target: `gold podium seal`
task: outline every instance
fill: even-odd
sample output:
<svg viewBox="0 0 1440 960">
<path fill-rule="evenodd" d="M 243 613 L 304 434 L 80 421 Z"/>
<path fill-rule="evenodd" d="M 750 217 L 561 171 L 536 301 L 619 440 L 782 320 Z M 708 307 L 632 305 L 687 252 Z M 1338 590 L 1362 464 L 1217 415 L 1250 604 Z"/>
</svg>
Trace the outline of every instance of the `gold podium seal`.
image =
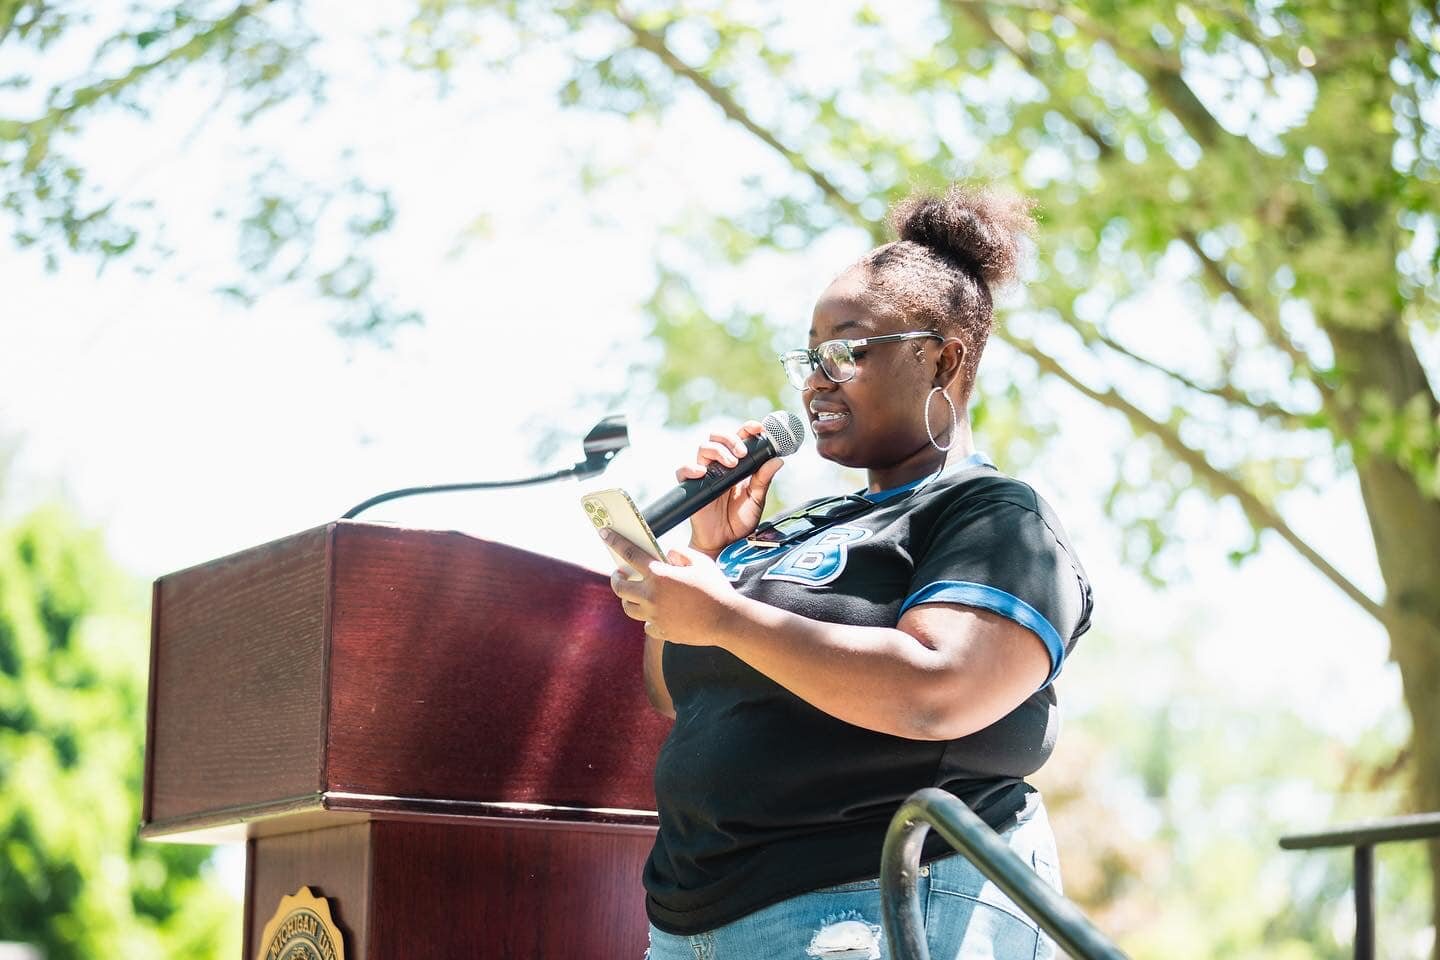
<svg viewBox="0 0 1440 960">
<path fill-rule="evenodd" d="M 282 897 L 276 911 L 264 928 L 256 960 L 344 960 L 343 939 L 332 918 L 327 900 L 315 896 L 310 887 L 302 886 L 295 894 Z"/>
</svg>

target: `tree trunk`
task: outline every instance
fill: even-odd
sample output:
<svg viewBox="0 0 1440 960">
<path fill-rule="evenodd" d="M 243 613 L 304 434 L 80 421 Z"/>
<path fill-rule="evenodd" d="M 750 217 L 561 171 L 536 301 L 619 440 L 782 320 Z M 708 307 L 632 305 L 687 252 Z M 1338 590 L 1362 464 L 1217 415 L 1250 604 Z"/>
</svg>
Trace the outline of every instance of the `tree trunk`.
<svg viewBox="0 0 1440 960">
<path fill-rule="evenodd" d="M 1405 700 L 1412 719 L 1412 749 L 1415 804 L 1418 811 L 1440 811 L 1440 723 L 1440 622 L 1423 623 L 1416 621 L 1390 627 L 1391 655 L 1400 667 Z M 1436 930 L 1440 935 L 1440 840 L 1428 843 L 1431 881 L 1431 914 Z M 1432 955 L 1436 960 L 1440 960 L 1440 936 L 1437 936 Z"/>
<path fill-rule="evenodd" d="M 1421 490 L 1414 476 L 1392 461 L 1359 452 L 1357 470 L 1386 591 L 1383 615 L 1390 641 L 1390 656 L 1400 669 L 1404 699 L 1412 720 L 1411 749 L 1415 810 L 1440 812 L 1440 502 Z M 1332 336 L 1339 360 L 1342 354 L 1361 363 L 1357 380 L 1382 383 L 1398 407 L 1421 389 L 1435 399 L 1407 341 L 1402 349 L 1392 338 L 1386 350 L 1374 341 L 1390 339 L 1382 332 Z M 1440 960 L 1440 842 L 1429 843 L 1432 917 L 1437 934 L 1433 957 Z M 1369 349 L 1358 353 L 1348 349 L 1352 338 L 1369 340 Z"/>
</svg>

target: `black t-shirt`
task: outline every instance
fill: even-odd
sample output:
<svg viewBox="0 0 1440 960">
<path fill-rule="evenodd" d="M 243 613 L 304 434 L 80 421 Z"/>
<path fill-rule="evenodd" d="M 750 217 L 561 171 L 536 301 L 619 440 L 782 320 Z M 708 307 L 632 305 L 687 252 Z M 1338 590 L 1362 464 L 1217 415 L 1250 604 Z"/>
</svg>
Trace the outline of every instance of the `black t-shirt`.
<svg viewBox="0 0 1440 960">
<path fill-rule="evenodd" d="M 877 506 L 789 546 L 759 549 L 738 540 L 716 560 L 743 595 L 821 621 L 893 628 L 907 607 L 924 602 L 955 602 L 994 611 L 1030 629 L 1045 643 L 1053 664 L 1049 681 L 1016 710 L 983 730 L 953 741 L 912 740 L 852 726 L 808 704 L 721 648 L 665 644 L 662 663 L 677 718 L 658 758 L 654 779 L 661 827 L 644 873 L 649 918 L 662 930 L 683 935 L 711 929 L 794 894 L 877 875 L 884 832 L 901 802 L 917 789 L 936 785 L 958 796 L 993 828 L 1013 819 L 1033 789 L 1022 780 L 1049 758 L 1059 725 L 1052 681 L 1079 635 L 1089 626 L 1090 586 L 1058 519 L 1029 486 L 1001 474 L 979 454 L 929 481 L 867 495 Z M 929 857 L 948 849 L 934 836 Z"/>
</svg>

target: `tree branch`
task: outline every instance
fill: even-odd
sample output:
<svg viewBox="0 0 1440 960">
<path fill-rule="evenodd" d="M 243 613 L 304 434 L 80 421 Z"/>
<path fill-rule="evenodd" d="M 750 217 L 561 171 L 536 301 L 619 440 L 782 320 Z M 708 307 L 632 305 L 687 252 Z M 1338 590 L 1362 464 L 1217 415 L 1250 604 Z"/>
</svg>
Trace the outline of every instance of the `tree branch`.
<svg viewBox="0 0 1440 960">
<path fill-rule="evenodd" d="M 1269 303 L 1260 301 L 1248 291 L 1235 284 L 1230 278 L 1223 263 L 1206 254 L 1195 231 L 1183 229 L 1177 234 L 1198 260 L 1208 286 L 1214 291 L 1232 297 L 1240 307 L 1256 319 L 1272 344 L 1289 358 L 1296 369 L 1308 374 L 1314 372 L 1315 368 L 1308 355 L 1290 339 L 1282 324 L 1277 310 Z M 1324 397 L 1331 396 L 1332 388 L 1323 378 L 1311 375 L 1309 379 Z"/>
<path fill-rule="evenodd" d="M 1021 32 L 1007 21 L 994 21 L 971 0 L 949 0 L 952 4 L 973 21 L 979 29 L 1011 54 L 1037 82 L 1048 85 L 1042 75 L 1038 60 L 1025 42 Z M 1068 119 L 1097 149 L 1101 160 L 1108 159 L 1114 149 L 1103 137 L 1092 121 L 1080 115 L 1068 104 L 1057 104 L 1057 110 Z"/>
<path fill-rule="evenodd" d="M 1232 406 L 1245 410 L 1288 429 L 1303 430 L 1313 429 L 1315 425 L 1307 415 L 1290 409 L 1275 401 L 1254 400 L 1244 391 L 1228 383 L 1207 385 L 1136 352 L 1117 341 L 1092 324 L 1085 323 L 1052 305 L 1063 322 L 1074 329 L 1087 344 L 1098 343 L 1133 362 L 1161 374 L 1186 389 L 1219 399 Z"/>
<path fill-rule="evenodd" d="M 54 123 L 102 100 L 113 98 L 143 80 L 155 71 L 169 64 L 199 59 L 209 48 L 217 37 L 232 29 L 242 20 L 254 14 L 265 5 L 266 0 L 242 4 L 225 16 L 193 34 L 188 40 L 155 60 L 139 64 L 119 77 L 107 78 L 79 88 L 70 93 L 68 103 L 62 106 L 54 106 L 41 122 Z"/>
<path fill-rule="evenodd" d="M 778 153 L 798 172 L 810 179 L 832 204 L 869 232 L 878 241 L 883 238 L 876 224 L 862 214 L 857 204 L 853 202 L 823 173 L 810 164 L 801 154 L 782 143 L 775 135 L 755 121 L 730 93 L 676 55 L 667 45 L 663 36 L 639 25 L 633 17 L 617 7 L 611 12 L 633 36 L 637 46 L 653 54 L 677 76 L 687 80 L 697 88 L 730 119 L 740 125 Z"/>
<path fill-rule="evenodd" d="M 1172 70 L 1178 72 L 1181 68 L 1181 61 L 1158 48 L 1143 49 L 1132 46 L 1123 41 L 1116 32 L 1093 18 L 1076 6 L 1069 4 L 1062 5 L 1044 0 L 957 0 L 962 3 L 971 4 L 991 2 L 1000 7 L 1047 14 L 1062 17 L 1096 39 L 1103 41 L 1119 53 L 1123 50 L 1127 56 L 1152 65 L 1161 70 Z"/>
<path fill-rule="evenodd" d="M 1036 362 L 1043 372 L 1053 375 L 1095 402 L 1124 415 L 1137 432 L 1152 434 L 1175 459 L 1189 467 L 1196 476 L 1217 495 L 1234 497 L 1249 521 L 1257 529 L 1274 531 L 1331 582 L 1379 622 L 1384 623 L 1381 605 L 1341 573 L 1292 529 L 1276 510 L 1251 490 L 1237 477 L 1211 463 L 1202 452 L 1184 443 L 1174 428 L 1153 418 L 1113 389 L 1099 390 L 1081 381 L 1060 363 L 1027 340 L 1000 328 L 995 333 L 1016 349 Z"/>
<path fill-rule="evenodd" d="M 998 6 L 1031 11 L 1040 11 L 1063 17 L 1088 34 L 1111 48 L 1119 58 L 1144 79 L 1147 85 L 1194 139 L 1204 146 L 1214 146 L 1223 141 L 1248 142 L 1246 138 L 1232 134 L 1223 127 L 1184 80 L 1182 67 L 1178 59 L 1166 57 L 1159 51 L 1139 49 L 1124 43 L 1113 31 L 1094 21 L 1077 8 L 1038 0 L 1000 0 Z M 985 3 L 993 0 L 954 0 L 966 4 Z"/>
</svg>

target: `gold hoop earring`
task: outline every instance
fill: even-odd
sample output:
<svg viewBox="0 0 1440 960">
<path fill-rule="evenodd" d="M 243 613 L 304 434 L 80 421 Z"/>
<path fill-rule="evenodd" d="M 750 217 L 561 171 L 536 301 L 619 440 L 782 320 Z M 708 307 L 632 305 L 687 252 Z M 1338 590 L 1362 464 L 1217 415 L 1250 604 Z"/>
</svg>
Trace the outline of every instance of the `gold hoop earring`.
<svg viewBox="0 0 1440 960">
<path fill-rule="evenodd" d="M 934 386 L 927 395 L 924 408 L 924 416 L 925 424 L 930 443 L 939 452 L 947 452 L 953 445 L 958 424 L 958 415 L 954 403 L 943 388 Z M 948 443 L 943 447 L 937 442 L 930 425 L 929 410 L 932 398 L 937 392 L 944 398 L 950 409 L 951 419 L 951 429 Z"/>
</svg>

